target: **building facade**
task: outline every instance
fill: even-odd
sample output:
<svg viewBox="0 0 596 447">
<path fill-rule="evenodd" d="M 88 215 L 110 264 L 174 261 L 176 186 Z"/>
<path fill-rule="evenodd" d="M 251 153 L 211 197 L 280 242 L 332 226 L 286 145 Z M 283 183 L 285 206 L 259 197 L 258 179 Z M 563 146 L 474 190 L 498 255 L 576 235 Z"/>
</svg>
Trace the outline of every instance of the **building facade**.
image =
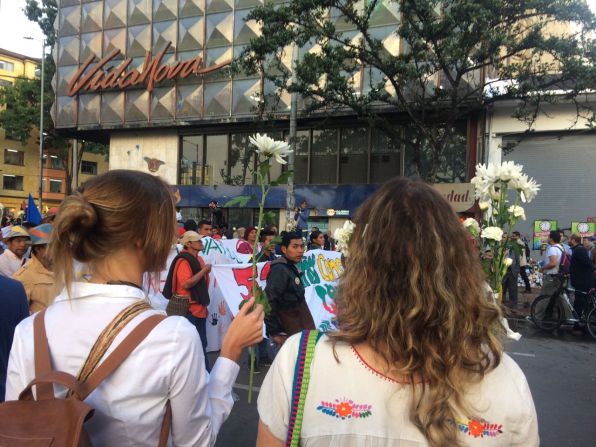
<svg viewBox="0 0 596 447">
<path fill-rule="evenodd" d="M 36 126 L 32 131 L 31 136 L 25 145 L 13 137 L 0 127 L 0 175 L 2 183 L 0 185 L 0 203 L 5 215 L 17 216 L 25 210 L 29 192 L 37 200 L 39 196 L 40 177 L 39 154 L 39 132 Z M 65 196 L 66 186 L 66 175 L 65 166 L 70 160 L 63 160 L 57 151 L 46 147 L 43 157 L 42 183 L 43 212 L 59 204 Z M 0 48 L 0 86 L 10 86 L 19 78 L 27 78 L 31 79 L 39 76 L 40 60 L 5 50 Z M 104 155 L 84 153 L 79 181 L 81 182 L 93 175 L 107 171 L 108 163 Z"/>
<path fill-rule="evenodd" d="M 223 203 L 254 188 L 255 180 L 251 172 L 257 162 L 247 137 L 256 132 L 265 132 L 276 138 L 288 138 L 290 95 L 282 94 L 274 115 L 265 121 L 258 118 L 256 108 L 260 100 L 272 94 L 273 86 L 259 76 L 231 75 L 226 68 L 259 31 L 257 24 L 245 20 L 252 8 L 263 3 L 259 0 L 60 0 L 55 55 L 57 70 L 55 81 L 56 99 L 53 110 L 56 127 L 79 137 L 99 139 L 110 143 L 110 168 L 138 169 L 159 175 L 180 190 L 180 206 L 185 217 L 206 217 L 211 199 Z M 390 141 L 384 134 L 371 129 L 349 113 L 313 118 L 301 117 L 298 122 L 298 142 L 295 158 L 296 200 L 307 199 L 314 222 L 323 230 L 341 224 L 378 185 L 395 175 L 413 175 L 412 150 L 405 141 Z M 470 167 L 476 162 L 478 126 L 474 116 L 457 126 L 458 140 L 445 156 L 441 177 L 445 183 L 462 184 L 470 179 Z M 385 1 L 380 4 L 373 21 L 374 33 L 382 38 L 387 52 L 399 52 L 402 46 L 393 32 L 400 19 L 397 2 Z M 225 210 L 231 226 L 254 224 L 254 211 L 250 208 Z M 284 225 L 285 191 L 272 194 L 266 206 L 279 214 L 279 224 Z M 395 127 L 404 127 L 403 118 L 395 114 Z M 272 177 L 281 172 L 282 166 L 276 166 Z M 308 46 L 298 52 L 311 51 Z"/>
<path fill-rule="evenodd" d="M 533 234 L 535 221 L 556 221 L 558 229 L 564 229 L 567 234 L 571 232 L 572 222 L 596 222 L 596 132 L 590 129 L 588 119 L 579 116 L 575 104 L 562 102 L 543 106 L 534 123 L 530 133 L 524 124 L 511 116 L 517 104 L 510 101 L 503 101 L 495 104 L 487 113 L 486 129 L 488 134 L 487 157 L 489 162 L 514 161 L 524 166 L 524 172 L 541 184 L 540 192 L 530 204 L 523 204 L 526 212 L 526 220 L 518 222 L 518 230 L 531 239 Z"/>
</svg>

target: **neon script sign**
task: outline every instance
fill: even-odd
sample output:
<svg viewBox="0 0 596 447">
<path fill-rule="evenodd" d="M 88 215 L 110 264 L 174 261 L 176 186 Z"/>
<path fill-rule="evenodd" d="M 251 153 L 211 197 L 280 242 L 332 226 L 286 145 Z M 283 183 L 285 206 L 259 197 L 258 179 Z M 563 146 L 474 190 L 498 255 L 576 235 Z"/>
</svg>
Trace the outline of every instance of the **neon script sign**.
<svg viewBox="0 0 596 447">
<path fill-rule="evenodd" d="M 141 72 L 137 69 L 126 70 L 132 62 L 132 58 L 125 59 L 118 67 L 108 71 L 103 69 L 106 65 L 120 54 L 120 50 L 115 50 L 103 58 L 93 67 L 89 68 L 95 59 L 93 55 L 89 56 L 79 68 L 67 86 L 66 92 L 67 96 L 74 96 L 81 92 L 94 92 L 107 89 L 124 89 L 132 86 L 145 85 L 147 90 L 151 92 L 155 85 L 165 80 L 173 79 L 178 77 L 183 79 L 193 75 L 203 75 L 220 69 L 231 64 L 231 60 L 207 67 L 203 67 L 203 60 L 201 56 L 181 62 L 176 62 L 170 65 L 162 64 L 163 57 L 171 45 L 170 41 L 165 47 L 155 58 L 151 58 L 151 52 L 147 50 Z"/>
</svg>

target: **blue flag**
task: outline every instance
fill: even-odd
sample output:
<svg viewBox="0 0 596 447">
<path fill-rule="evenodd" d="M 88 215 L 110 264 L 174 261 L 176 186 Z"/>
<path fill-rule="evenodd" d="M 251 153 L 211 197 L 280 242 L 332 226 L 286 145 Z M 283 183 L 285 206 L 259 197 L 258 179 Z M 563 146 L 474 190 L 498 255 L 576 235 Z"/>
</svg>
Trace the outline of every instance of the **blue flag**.
<svg viewBox="0 0 596 447">
<path fill-rule="evenodd" d="M 41 215 L 39 211 L 31 194 L 29 192 L 28 199 L 28 204 L 26 212 L 26 221 L 27 221 L 35 225 L 39 225 L 41 223 L 42 219 Z"/>
</svg>

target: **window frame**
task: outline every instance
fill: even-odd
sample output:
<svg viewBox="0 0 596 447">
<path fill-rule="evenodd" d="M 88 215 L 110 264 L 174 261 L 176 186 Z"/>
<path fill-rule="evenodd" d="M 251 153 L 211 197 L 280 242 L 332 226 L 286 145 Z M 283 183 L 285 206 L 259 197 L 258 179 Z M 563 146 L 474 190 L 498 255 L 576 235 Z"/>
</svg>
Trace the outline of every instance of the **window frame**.
<svg viewBox="0 0 596 447">
<path fill-rule="evenodd" d="M 4 148 L 4 164 L 8 165 L 17 166 L 24 166 L 25 164 L 25 155 L 24 151 L 20 151 L 15 149 L 9 148 Z M 14 163 L 9 161 L 7 157 L 8 153 L 14 154 L 18 154 L 16 155 L 19 159 L 20 157 L 20 162 Z"/>
</svg>

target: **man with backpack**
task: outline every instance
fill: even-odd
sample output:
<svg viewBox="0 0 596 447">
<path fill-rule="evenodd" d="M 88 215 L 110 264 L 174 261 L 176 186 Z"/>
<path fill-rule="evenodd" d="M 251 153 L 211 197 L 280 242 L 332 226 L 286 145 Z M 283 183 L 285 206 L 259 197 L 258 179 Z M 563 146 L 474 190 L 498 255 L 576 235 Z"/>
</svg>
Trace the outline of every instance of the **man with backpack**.
<svg viewBox="0 0 596 447">
<path fill-rule="evenodd" d="M 548 247 L 545 253 L 545 259 L 540 262 L 541 270 L 543 273 L 543 285 L 541 290 L 541 294 L 553 295 L 560 285 L 560 278 L 559 274 L 565 274 L 569 272 L 561 271 L 561 265 L 566 258 L 567 269 L 569 262 L 569 258 L 564 248 L 561 244 L 561 235 L 559 231 L 556 230 L 549 233 L 548 242 Z"/>
<path fill-rule="evenodd" d="M 208 313 L 207 307 L 210 301 L 208 292 L 210 264 L 206 264 L 198 255 L 203 248 L 202 238 L 203 236 L 193 231 L 186 231 L 182 237 L 181 242 L 184 248 L 172 261 L 164 287 L 163 294 L 168 300 L 174 295 L 181 297 L 187 297 L 189 304 L 187 319 L 197 328 L 202 344 L 206 367 L 210 371 L 206 349 L 207 345 L 206 324 Z"/>
</svg>

